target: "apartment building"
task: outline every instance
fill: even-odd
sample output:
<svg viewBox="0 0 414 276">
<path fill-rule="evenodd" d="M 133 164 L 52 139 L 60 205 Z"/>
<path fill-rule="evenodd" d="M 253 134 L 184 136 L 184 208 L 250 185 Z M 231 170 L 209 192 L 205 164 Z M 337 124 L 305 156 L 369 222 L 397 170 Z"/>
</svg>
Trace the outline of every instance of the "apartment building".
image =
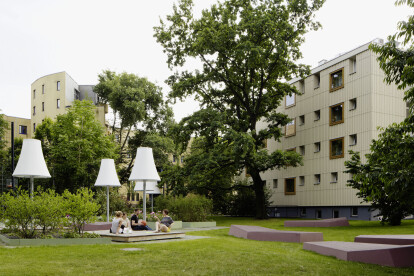
<svg viewBox="0 0 414 276">
<path fill-rule="evenodd" d="M 11 123 L 13 123 L 14 127 L 14 137 L 17 138 L 27 139 L 30 138 L 31 128 L 31 119 L 16 117 L 4 115 L 4 119 L 8 122 L 8 128 L 5 133 L 6 147 L 10 147 L 11 145 Z"/>
<path fill-rule="evenodd" d="M 31 128 L 30 137 L 32 137 L 36 129 L 36 126 L 40 125 L 46 117 L 55 119 L 57 115 L 66 113 L 66 108 L 70 107 L 75 100 L 92 100 L 96 107 L 96 117 L 104 127 L 105 125 L 105 115 L 108 111 L 108 107 L 103 105 L 98 105 L 98 96 L 93 91 L 93 85 L 80 85 L 71 77 L 65 72 L 60 72 L 41 77 L 33 82 L 31 86 Z"/>
<path fill-rule="evenodd" d="M 376 59 L 376 55 L 367 48 L 372 43 L 382 43 L 379 38 L 328 61 L 323 60 L 317 67 L 311 70 L 311 75 L 303 79 L 294 79 L 289 82 L 296 86 L 301 95 L 287 96 L 282 106 L 277 110 L 288 115 L 293 121 L 285 127 L 285 135 L 279 143 L 271 139 L 267 143 L 268 150 L 294 150 L 303 156 L 303 166 L 263 172 L 262 178 L 272 192 L 272 205 L 269 209 L 269 215 L 275 217 L 327 218 L 346 217 L 350 219 L 367 220 L 374 219 L 374 212 L 369 210 L 369 205 L 356 196 L 356 190 L 347 186 L 347 180 L 351 177 L 345 171 L 344 162 L 350 159 L 349 150 L 360 151 L 363 162 L 365 154 L 369 153 L 369 147 L 372 140 L 377 138 L 380 132 L 377 127 L 385 127 L 395 122 L 401 122 L 406 116 L 406 105 L 403 99 L 403 92 L 397 89 L 396 85 L 387 85 L 384 81 L 385 76 Z"/>
</svg>

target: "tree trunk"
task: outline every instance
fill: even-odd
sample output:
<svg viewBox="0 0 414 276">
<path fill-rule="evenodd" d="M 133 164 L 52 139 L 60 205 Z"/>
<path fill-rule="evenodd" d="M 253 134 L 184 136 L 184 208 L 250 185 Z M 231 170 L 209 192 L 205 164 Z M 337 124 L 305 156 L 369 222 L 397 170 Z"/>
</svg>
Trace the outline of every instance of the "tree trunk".
<svg viewBox="0 0 414 276">
<path fill-rule="evenodd" d="M 256 197 L 256 218 L 259 219 L 268 219 L 267 214 L 265 197 L 264 188 L 264 184 L 260 176 L 259 172 L 252 172 L 251 175 L 253 179 L 253 185 Z"/>
</svg>

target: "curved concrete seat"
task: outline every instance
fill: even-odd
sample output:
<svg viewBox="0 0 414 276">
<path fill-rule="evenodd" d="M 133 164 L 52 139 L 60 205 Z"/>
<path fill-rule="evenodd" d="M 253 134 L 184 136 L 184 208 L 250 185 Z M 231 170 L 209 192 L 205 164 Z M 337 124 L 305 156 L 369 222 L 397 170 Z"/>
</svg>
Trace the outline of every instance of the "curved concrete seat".
<svg viewBox="0 0 414 276">
<path fill-rule="evenodd" d="M 285 221 L 283 226 L 288 227 L 332 227 L 345 226 L 349 226 L 349 223 L 346 217 L 342 217 L 340 218 L 325 219 L 319 220 L 305 220 Z"/>
</svg>

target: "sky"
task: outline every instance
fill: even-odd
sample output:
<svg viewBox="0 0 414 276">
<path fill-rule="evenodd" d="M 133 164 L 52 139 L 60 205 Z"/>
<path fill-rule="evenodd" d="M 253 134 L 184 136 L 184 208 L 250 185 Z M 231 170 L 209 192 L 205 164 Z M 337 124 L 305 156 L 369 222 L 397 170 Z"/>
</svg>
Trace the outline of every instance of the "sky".
<svg viewBox="0 0 414 276">
<path fill-rule="evenodd" d="M 145 77 L 163 88 L 164 95 L 168 94 L 169 88 L 164 82 L 171 73 L 166 64 L 166 57 L 153 35 L 153 27 L 159 25 L 159 20 L 172 13 L 173 0 L 153 0 L 149 1 L 129 0 L 0 0 L 0 112 L 10 116 L 30 118 L 30 85 L 40 77 L 65 70 L 78 84 L 96 84 L 98 74 L 107 69 L 120 73 L 124 72 L 133 73 Z M 301 49 L 304 57 L 300 62 L 316 67 L 319 61 L 323 59 L 328 60 L 377 38 L 384 38 L 396 32 L 398 22 L 405 19 L 414 11 L 406 6 L 394 7 L 394 0 L 327 0 L 324 5 L 316 14 L 316 18 L 324 27 L 320 30 L 306 34 L 306 40 Z M 176 103 L 173 107 L 177 121 L 197 110 L 199 106 L 193 100 Z M 217 0 L 195 0 L 194 14 L 198 15 Z"/>
</svg>

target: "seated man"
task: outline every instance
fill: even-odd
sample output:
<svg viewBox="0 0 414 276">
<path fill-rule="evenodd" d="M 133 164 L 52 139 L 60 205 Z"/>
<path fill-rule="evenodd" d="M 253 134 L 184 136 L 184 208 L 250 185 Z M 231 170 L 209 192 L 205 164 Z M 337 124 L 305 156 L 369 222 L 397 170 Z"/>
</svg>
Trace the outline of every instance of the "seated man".
<svg viewBox="0 0 414 276">
<path fill-rule="evenodd" d="M 153 230 L 145 224 L 144 225 L 143 220 L 139 219 L 138 218 L 139 212 L 140 214 L 139 209 L 135 209 L 135 211 L 131 218 L 131 226 L 132 230 Z"/>
</svg>

